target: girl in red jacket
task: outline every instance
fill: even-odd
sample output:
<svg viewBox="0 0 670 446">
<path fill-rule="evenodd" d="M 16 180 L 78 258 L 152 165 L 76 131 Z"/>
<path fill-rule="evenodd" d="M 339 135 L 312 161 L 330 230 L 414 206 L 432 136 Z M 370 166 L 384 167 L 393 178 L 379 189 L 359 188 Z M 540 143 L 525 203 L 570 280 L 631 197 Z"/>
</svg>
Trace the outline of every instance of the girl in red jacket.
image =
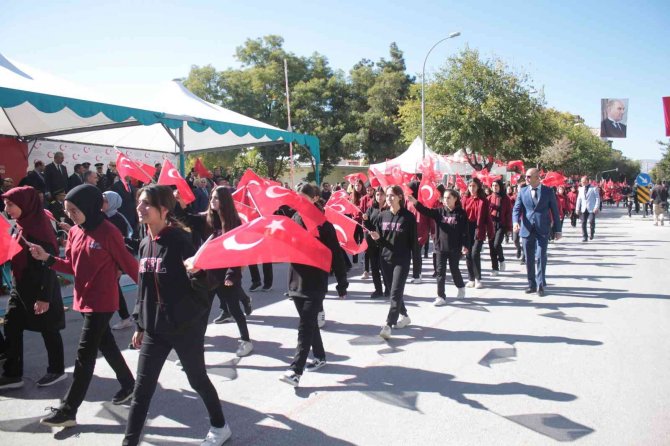
<svg viewBox="0 0 670 446">
<path fill-rule="evenodd" d="M 499 180 L 492 183 L 492 194 L 488 196 L 490 221 L 489 228 L 489 246 L 492 265 L 492 276 L 496 276 L 499 271 L 505 271 L 505 261 L 502 244 L 505 235 L 512 231 L 512 206 L 510 200 L 505 192 L 503 188 L 502 181 Z"/>
<path fill-rule="evenodd" d="M 134 282 L 138 282 L 138 262 L 126 248 L 121 234 L 101 210 L 103 202 L 102 192 L 94 186 L 85 183 L 70 190 L 65 199 L 65 211 L 75 224 L 69 231 L 64 258 L 54 257 L 37 244 L 31 244 L 30 251 L 34 258 L 41 260 L 57 271 L 74 275 L 74 310 L 81 312 L 84 319 L 73 376 L 73 381 L 59 408 L 51 408 L 52 414 L 42 419 L 40 423 L 54 427 L 70 427 L 76 425 L 76 413 L 84 399 L 94 371 L 98 350 L 100 350 L 120 381 L 121 388 L 112 399 L 112 404 L 121 404 L 131 399 L 135 382 L 110 330 L 109 321 L 119 307 L 118 287 L 115 286 L 119 269 L 129 275 Z"/>
<path fill-rule="evenodd" d="M 470 288 L 483 288 L 481 281 L 481 252 L 487 232 L 489 218 L 489 203 L 483 190 L 481 181 L 476 178 L 472 178 L 468 184 L 468 189 L 465 193 L 462 200 L 464 209 L 468 218 L 468 229 L 469 239 L 468 254 L 466 257 L 466 261 L 469 277 L 469 282 L 465 285 Z"/>
</svg>

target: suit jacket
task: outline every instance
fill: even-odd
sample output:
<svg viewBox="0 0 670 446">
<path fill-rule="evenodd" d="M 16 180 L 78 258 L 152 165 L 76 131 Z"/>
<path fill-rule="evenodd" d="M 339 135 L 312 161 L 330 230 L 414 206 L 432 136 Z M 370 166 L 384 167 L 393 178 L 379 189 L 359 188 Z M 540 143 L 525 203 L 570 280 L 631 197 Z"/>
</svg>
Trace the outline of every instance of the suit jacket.
<svg viewBox="0 0 670 446">
<path fill-rule="evenodd" d="M 584 186 L 580 186 L 579 190 L 575 208 L 578 213 L 583 213 L 587 211 L 591 213 L 595 212 L 593 211 L 600 208 L 600 194 L 598 188 L 594 186 L 588 185 L 588 192 Z"/>
<path fill-rule="evenodd" d="M 31 186 L 36 189 L 42 192 L 42 193 L 46 193 L 47 187 L 44 175 L 40 174 L 34 170 L 32 170 L 19 182 L 19 186 Z"/>
<path fill-rule="evenodd" d="M 65 165 L 61 165 L 62 172 L 60 172 L 56 164 L 52 162 L 46 166 L 44 174 L 47 188 L 49 192 L 53 192 L 57 190 L 61 189 L 67 192 L 68 190 L 68 178 L 67 169 Z"/>
<path fill-rule="evenodd" d="M 552 216 L 553 218 L 553 231 L 557 233 L 561 232 L 561 224 L 557 202 L 555 194 L 553 190 L 547 186 L 541 185 L 537 187 L 538 201 L 536 205 L 532 197 L 532 187 L 529 185 L 519 191 L 513 210 L 513 223 L 521 223 L 520 237 L 527 237 L 533 232 L 539 235 L 547 236 L 552 225 Z"/>
<path fill-rule="evenodd" d="M 76 173 L 74 173 L 68 177 L 68 190 L 72 189 L 77 186 L 83 184 L 83 181 L 80 175 Z"/>
<path fill-rule="evenodd" d="M 624 138 L 626 137 L 626 125 L 619 122 L 620 129 L 616 128 L 613 123 L 610 119 L 606 119 L 601 122 L 601 137 Z"/>
</svg>

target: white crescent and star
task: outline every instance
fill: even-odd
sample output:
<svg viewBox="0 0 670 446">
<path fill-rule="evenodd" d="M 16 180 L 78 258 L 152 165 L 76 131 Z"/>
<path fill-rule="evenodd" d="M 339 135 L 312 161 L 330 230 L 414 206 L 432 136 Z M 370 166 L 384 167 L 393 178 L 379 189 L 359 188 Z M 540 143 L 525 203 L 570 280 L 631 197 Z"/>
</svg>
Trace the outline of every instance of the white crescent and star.
<svg viewBox="0 0 670 446">
<path fill-rule="evenodd" d="M 344 230 L 340 225 L 332 223 L 336 231 L 337 232 L 341 233 L 344 239 L 343 243 L 345 244 L 348 242 L 348 238 L 345 231 Z"/>
<path fill-rule="evenodd" d="M 432 200 L 434 192 L 432 188 L 428 185 L 425 185 L 421 187 L 421 191 L 428 190 L 429 194 L 430 194 L 427 200 Z"/>
<path fill-rule="evenodd" d="M 284 196 L 290 195 L 290 191 L 282 187 L 276 186 L 271 186 L 266 189 L 266 195 L 270 198 L 280 198 Z M 279 193 L 275 192 L 275 189 L 282 189 L 287 191 L 283 193 Z"/>
<path fill-rule="evenodd" d="M 340 213 L 342 213 L 345 211 L 345 207 L 343 205 L 339 204 L 331 204 L 330 207 L 334 210 Z"/>
<path fill-rule="evenodd" d="M 181 179 L 181 177 L 178 172 L 176 168 L 170 168 L 167 173 L 169 177 L 177 179 Z"/>
<path fill-rule="evenodd" d="M 252 243 L 240 243 L 235 239 L 236 235 L 232 235 L 232 236 L 225 239 L 222 242 L 224 249 L 231 250 L 240 251 L 250 249 L 256 246 L 261 243 L 264 239 L 260 239 Z"/>
<path fill-rule="evenodd" d="M 272 220 L 270 224 L 266 226 L 265 227 L 269 230 L 271 235 L 273 235 L 276 231 L 280 230 L 281 231 L 286 231 L 286 230 L 283 225 L 283 222 L 279 220 Z"/>
</svg>

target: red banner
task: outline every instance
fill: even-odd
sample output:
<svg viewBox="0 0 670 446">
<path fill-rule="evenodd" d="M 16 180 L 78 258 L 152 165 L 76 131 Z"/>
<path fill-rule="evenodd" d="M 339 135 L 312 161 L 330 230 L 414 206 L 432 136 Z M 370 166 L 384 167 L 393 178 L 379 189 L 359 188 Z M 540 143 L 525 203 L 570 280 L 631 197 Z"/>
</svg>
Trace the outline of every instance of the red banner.
<svg viewBox="0 0 670 446">
<path fill-rule="evenodd" d="M 663 102 L 664 114 L 665 120 L 666 136 L 670 136 L 670 97 L 664 97 L 662 98 Z"/>
</svg>

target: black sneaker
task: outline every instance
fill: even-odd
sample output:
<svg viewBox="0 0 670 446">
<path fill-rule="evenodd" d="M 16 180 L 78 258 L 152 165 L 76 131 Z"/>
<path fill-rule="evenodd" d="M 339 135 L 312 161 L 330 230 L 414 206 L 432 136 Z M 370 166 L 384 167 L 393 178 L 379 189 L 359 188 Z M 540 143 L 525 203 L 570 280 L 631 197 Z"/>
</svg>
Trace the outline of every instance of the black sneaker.
<svg viewBox="0 0 670 446">
<path fill-rule="evenodd" d="M 234 321 L 234 319 L 232 315 L 223 309 L 220 314 L 213 322 L 216 324 L 221 324 Z"/>
<path fill-rule="evenodd" d="M 131 399 L 133 394 L 134 386 L 131 386 L 127 388 L 123 388 L 116 393 L 112 399 L 112 403 L 115 405 L 119 405 L 125 403 Z"/>
<path fill-rule="evenodd" d="M 390 296 L 390 292 L 391 291 L 387 290 L 383 292 L 385 293 L 383 294 L 385 298 L 389 298 Z"/>
<path fill-rule="evenodd" d="M 375 291 L 370 295 L 370 299 L 378 299 L 384 297 L 384 295 L 383 293 L 378 291 Z"/>
<path fill-rule="evenodd" d="M 281 381 L 286 383 L 294 387 L 298 387 L 301 376 L 297 374 L 291 370 L 289 370 L 279 378 L 280 380 Z"/>
<path fill-rule="evenodd" d="M 64 373 L 48 373 L 45 375 L 36 382 L 37 387 L 44 387 L 52 385 L 67 378 L 67 375 Z"/>
<path fill-rule="evenodd" d="M 58 408 L 50 407 L 49 410 L 51 410 L 52 414 L 40 420 L 41 424 L 53 427 L 73 427 L 77 425 L 75 415 L 70 414 L 63 410 Z"/>
<path fill-rule="evenodd" d="M 262 289 L 263 292 L 268 292 L 272 290 L 272 285 L 267 285 L 269 286 L 263 286 Z"/>
<path fill-rule="evenodd" d="M 14 377 L 0 376 L 0 390 L 11 389 L 17 389 L 23 387 L 24 382 L 21 377 Z"/>
<path fill-rule="evenodd" d="M 244 311 L 247 316 L 251 315 L 253 310 L 252 304 L 252 300 L 249 296 L 245 296 L 248 298 L 242 300 L 242 303 Z"/>
<path fill-rule="evenodd" d="M 322 359 L 315 358 L 309 363 L 305 366 L 304 370 L 310 372 L 315 371 L 325 366 L 327 363 L 325 359 L 321 360 Z"/>
<path fill-rule="evenodd" d="M 252 283 L 251 287 L 249 289 L 250 292 L 255 292 L 259 290 L 260 287 L 261 289 L 261 284 L 260 282 L 258 283 Z"/>
</svg>

